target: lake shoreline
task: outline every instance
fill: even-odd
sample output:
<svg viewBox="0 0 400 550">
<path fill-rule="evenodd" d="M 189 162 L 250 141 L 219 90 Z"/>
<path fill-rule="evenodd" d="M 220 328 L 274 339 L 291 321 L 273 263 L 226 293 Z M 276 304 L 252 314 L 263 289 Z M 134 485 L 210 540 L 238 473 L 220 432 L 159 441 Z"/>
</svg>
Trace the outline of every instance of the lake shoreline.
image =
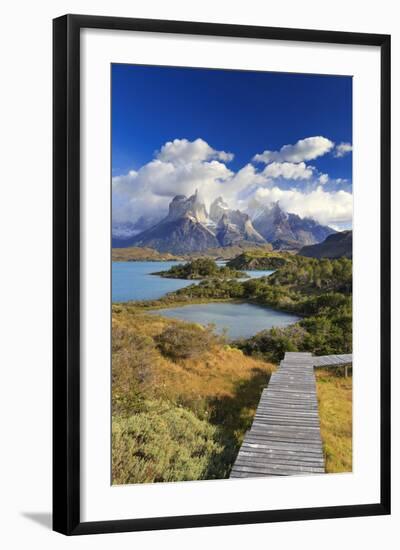
<svg viewBox="0 0 400 550">
<path fill-rule="evenodd" d="M 172 302 L 164 302 L 152 305 L 152 300 L 141 301 L 129 300 L 131 301 L 113 302 L 112 306 L 120 307 L 127 306 L 132 306 L 147 313 L 150 310 L 170 309 L 194 305 L 221 303 L 229 303 L 238 305 L 245 304 L 253 305 L 280 313 L 286 313 L 298 316 L 301 320 L 305 315 L 293 310 L 287 309 L 279 309 L 271 305 L 260 303 L 255 300 L 240 300 L 229 298 L 203 298 L 205 299 L 197 298 L 189 299 L 191 298 L 180 301 Z M 156 302 L 160 302 L 164 299 L 162 297 L 160 300 L 156 300 Z M 167 295 L 164 297 L 168 297 L 168 293 Z"/>
<path fill-rule="evenodd" d="M 162 270 L 167 271 L 173 267 L 183 265 L 177 260 L 169 261 L 126 261 L 112 262 L 112 299 L 113 303 L 133 301 L 137 301 L 158 300 L 169 294 L 194 284 L 199 284 L 204 278 L 195 278 L 165 277 L 159 274 Z M 269 276 L 273 271 L 261 271 L 247 273 L 249 279 Z M 242 278 L 233 278 L 238 281 Z M 224 276 L 222 280 L 227 280 Z"/>
<path fill-rule="evenodd" d="M 273 328 L 285 328 L 301 320 L 298 316 L 261 305 L 244 301 L 230 302 L 226 301 L 221 303 L 185 304 L 173 308 L 153 309 L 148 310 L 149 314 L 162 318 L 175 319 L 185 322 L 198 324 L 205 327 L 212 326 L 215 333 L 225 335 L 228 340 L 232 341 L 251 338 L 257 334 Z"/>
<path fill-rule="evenodd" d="M 218 321 L 218 315 L 222 312 L 214 311 L 210 312 L 210 319 L 205 321 L 201 319 L 202 314 L 204 316 L 206 312 L 200 310 L 196 312 L 194 318 L 185 318 L 185 313 L 193 306 L 211 306 L 220 304 L 236 306 L 249 306 L 263 311 L 263 315 L 261 324 L 254 326 L 250 333 L 240 328 L 240 334 L 236 331 L 234 335 L 228 338 L 232 341 L 251 338 L 259 333 L 272 328 L 285 328 L 292 326 L 301 321 L 304 316 L 297 313 L 258 303 L 256 300 L 237 300 L 229 298 L 225 299 L 220 298 L 210 299 L 191 298 L 177 301 L 165 302 L 162 300 L 141 302 L 133 301 L 113 304 L 113 311 L 118 312 L 121 310 L 130 310 L 133 315 L 153 315 L 160 318 L 178 320 L 183 323 L 193 323 L 205 326 L 211 324 L 215 324 L 216 333 L 221 333 L 225 328 L 228 333 L 234 329 L 236 320 L 240 320 L 241 327 L 249 326 L 246 321 L 246 313 L 249 315 L 249 312 L 237 312 L 229 316 L 230 320 L 226 325 Z M 251 312 L 252 319 L 248 319 L 249 323 L 252 322 L 257 324 L 257 315 Z M 295 317 L 292 322 L 284 322 L 284 317 Z M 166 310 L 176 310 L 177 315 L 167 314 Z M 271 316 L 276 318 L 271 320 Z"/>
</svg>

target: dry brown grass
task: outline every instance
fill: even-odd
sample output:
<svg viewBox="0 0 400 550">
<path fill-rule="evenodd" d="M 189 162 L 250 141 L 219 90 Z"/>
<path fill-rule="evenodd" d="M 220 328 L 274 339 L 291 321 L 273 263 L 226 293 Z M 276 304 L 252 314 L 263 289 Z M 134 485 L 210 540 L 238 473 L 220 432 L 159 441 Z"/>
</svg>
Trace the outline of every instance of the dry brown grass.
<svg viewBox="0 0 400 550">
<path fill-rule="evenodd" d="M 207 346 L 201 346 L 195 354 L 187 358 L 181 354 L 171 356 L 160 343 L 160 335 L 173 328 L 177 335 L 185 333 L 190 347 L 192 339 L 206 337 L 206 330 L 201 326 L 146 313 L 130 306 L 118 304 L 113 309 L 113 406 L 114 423 L 113 450 L 114 480 L 145 480 L 149 481 L 189 479 L 211 479 L 227 477 L 246 432 L 250 427 L 263 389 L 266 385 L 274 368 L 272 364 L 244 355 L 241 351 L 226 344 L 222 338 L 212 334 Z M 176 461 L 171 459 L 164 469 L 159 462 L 164 454 L 160 451 L 157 455 L 155 441 L 148 440 L 151 468 L 158 475 L 151 476 L 138 457 L 144 449 L 139 446 L 137 454 L 124 464 L 120 455 L 126 443 L 126 434 L 135 417 L 139 418 L 146 432 L 155 434 L 174 454 L 175 444 L 168 434 L 177 432 L 173 424 L 181 421 L 181 413 L 185 415 L 186 428 L 179 437 L 186 446 L 189 458 L 183 467 L 181 478 L 175 466 Z M 214 448 L 199 466 L 189 455 L 197 456 L 203 440 L 212 437 Z M 193 439 L 187 432 L 189 425 L 196 425 L 203 435 Z M 169 419 L 170 428 L 166 429 L 162 421 L 164 417 Z M 118 429 L 123 429 L 119 440 Z"/>
<path fill-rule="evenodd" d="M 188 404 L 205 400 L 209 403 L 219 399 L 230 399 L 234 400 L 237 396 L 239 385 L 242 389 L 242 400 L 250 405 L 244 407 L 243 415 L 248 416 L 254 414 L 262 388 L 267 385 L 268 380 L 274 368 L 272 364 L 245 355 L 239 350 L 223 343 L 218 342 L 210 349 L 199 357 L 174 361 L 164 356 L 160 353 L 153 366 L 156 385 L 153 389 L 155 397 Z M 179 321 L 142 313 L 126 313 L 129 309 L 122 308 L 121 313 L 113 315 L 113 330 L 122 329 L 143 336 L 154 338 L 161 334 L 167 327 L 187 325 Z M 257 379 L 257 383 L 250 384 L 253 379 Z M 247 391 L 242 387 L 247 383 Z"/>
<path fill-rule="evenodd" d="M 352 472 L 352 376 L 345 378 L 342 373 L 329 372 L 328 370 L 317 370 L 316 375 L 321 427 L 321 433 L 326 461 L 326 473 Z"/>
<path fill-rule="evenodd" d="M 156 250 L 150 248 L 130 247 L 125 248 L 112 248 L 112 261 L 151 261 L 180 260 L 184 257 L 174 255 L 169 253 L 161 253 Z"/>
</svg>

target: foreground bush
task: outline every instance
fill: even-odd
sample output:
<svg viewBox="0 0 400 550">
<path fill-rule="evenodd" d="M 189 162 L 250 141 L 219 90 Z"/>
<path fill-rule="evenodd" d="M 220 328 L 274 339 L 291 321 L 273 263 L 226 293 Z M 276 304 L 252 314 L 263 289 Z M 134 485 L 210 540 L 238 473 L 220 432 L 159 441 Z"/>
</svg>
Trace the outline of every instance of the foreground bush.
<svg viewBox="0 0 400 550">
<path fill-rule="evenodd" d="M 246 353 L 250 355 L 254 355 L 267 358 L 271 361 L 277 363 L 282 360 L 286 351 L 304 351 L 304 344 L 307 334 L 306 330 L 302 328 L 298 323 L 284 328 L 273 328 L 269 330 L 262 331 L 253 337 L 246 340 L 239 340 L 235 344 Z"/>
<path fill-rule="evenodd" d="M 136 333 L 133 331 L 125 328 L 113 327 L 112 336 L 112 396 L 113 414 L 129 414 L 138 408 L 143 397 L 155 383 L 154 376 L 155 378 L 156 367 L 159 357 L 153 339 Z"/>
<path fill-rule="evenodd" d="M 165 402 L 146 402 L 147 411 L 128 417 L 114 416 L 112 424 L 112 448 L 113 484 L 179 481 L 202 479 L 210 478 L 208 471 L 210 463 L 223 452 L 223 448 L 216 440 L 217 429 L 205 421 L 199 420 L 192 412 Z"/>
<path fill-rule="evenodd" d="M 219 338 L 214 334 L 211 326 L 204 328 L 198 325 L 186 323 L 188 324 L 175 325 L 167 327 L 162 333 L 155 338 L 158 347 L 163 355 L 173 360 L 195 358 L 200 356 L 208 351 L 218 342 Z"/>
</svg>

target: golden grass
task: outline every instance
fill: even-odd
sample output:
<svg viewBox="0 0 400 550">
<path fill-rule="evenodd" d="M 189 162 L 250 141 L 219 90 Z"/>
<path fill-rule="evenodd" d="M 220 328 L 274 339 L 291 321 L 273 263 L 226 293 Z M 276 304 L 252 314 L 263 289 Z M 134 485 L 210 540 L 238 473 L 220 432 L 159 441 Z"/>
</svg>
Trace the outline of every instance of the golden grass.
<svg viewBox="0 0 400 550">
<path fill-rule="evenodd" d="M 177 256 L 173 254 L 167 253 L 161 253 L 156 250 L 150 248 L 130 247 L 124 248 L 112 248 L 112 261 L 153 261 L 178 260 L 182 259 L 182 256 Z"/>
<path fill-rule="evenodd" d="M 327 473 L 352 472 L 352 376 L 345 378 L 342 373 L 335 373 L 325 370 L 316 370 L 316 376 L 321 428 L 321 435 L 323 443 Z"/>
<path fill-rule="evenodd" d="M 190 409 L 200 417 L 209 418 L 212 423 L 224 425 L 238 441 L 242 441 L 245 431 L 250 427 L 263 388 L 267 385 L 269 378 L 275 367 L 270 363 L 244 355 L 240 350 L 223 343 L 218 343 L 199 357 L 172 361 L 160 353 L 157 361 L 153 364 L 152 381 L 149 396 L 179 404 Z M 153 339 L 171 325 L 179 326 L 185 323 L 181 321 L 164 318 L 160 316 L 134 312 L 129 307 L 121 306 L 118 313 L 113 312 L 113 330 L 120 328 Z"/>
<path fill-rule="evenodd" d="M 246 243 L 245 241 L 239 245 L 215 248 L 210 248 L 198 253 L 194 252 L 189 254 L 174 254 L 166 252 L 159 252 L 154 249 L 146 247 L 138 247 L 112 248 L 112 261 L 170 261 L 174 260 L 185 261 L 189 261 L 196 258 L 212 258 L 231 259 L 246 251 L 250 251 L 253 253 L 264 253 L 269 252 L 273 249 L 270 244 L 266 244 Z"/>
<path fill-rule="evenodd" d="M 196 357 L 173 360 L 161 353 L 156 344 L 158 336 L 171 326 L 183 326 L 183 322 L 144 312 L 127 305 L 119 305 L 113 309 L 113 331 L 129 341 L 129 334 L 136 334 L 153 344 L 143 352 L 152 359 L 147 363 L 152 375 L 138 379 L 138 387 L 143 399 L 143 415 L 156 414 L 145 410 L 152 403 L 169 404 L 174 418 L 178 411 L 188 411 L 203 424 L 204 429 L 215 429 L 215 443 L 222 451 L 222 458 L 207 458 L 207 468 L 201 472 L 212 472 L 211 477 L 226 477 L 243 439 L 245 433 L 250 427 L 258 404 L 262 389 L 267 386 L 271 374 L 275 368 L 273 364 L 249 356 L 221 341 L 211 342 L 209 348 Z M 333 372 L 317 370 L 316 375 L 322 437 L 328 473 L 352 471 L 352 377 L 345 378 Z M 127 348 L 118 361 L 126 361 L 122 367 L 132 361 L 131 350 Z M 134 401 L 136 409 L 131 414 L 141 414 L 142 406 Z M 196 476 L 194 467 L 189 460 L 187 467 L 191 475 Z M 174 475 L 180 480 L 178 473 L 171 474 L 170 465 L 162 475 Z M 222 466 L 218 464 L 218 460 L 223 462 Z M 146 422 L 150 422 L 146 415 Z"/>
</svg>

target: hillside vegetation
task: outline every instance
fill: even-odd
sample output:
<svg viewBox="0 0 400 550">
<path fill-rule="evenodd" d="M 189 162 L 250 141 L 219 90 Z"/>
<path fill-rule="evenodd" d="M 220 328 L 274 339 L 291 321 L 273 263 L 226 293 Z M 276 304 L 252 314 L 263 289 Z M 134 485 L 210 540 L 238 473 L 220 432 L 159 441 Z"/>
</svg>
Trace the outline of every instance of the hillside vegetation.
<svg viewBox="0 0 400 550">
<path fill-rule="evenodd" d="M 251 338 L 234 343 L 247 354 L 263 357 L 276 363 L 283 358 L 285 351 L 310 351 L 316 355 L 350 353 L 352 349 L 352 264 L 350 259 L 327 260 L 311 259 L 293 255 L 290 260 L 268 277 L 252 279 L 243 282 L 235 280 L 204 280 L 198 284 L 181 289 L 159 301 L 164 305 L 175 305 L 178 300 L 192 301 L 203 300 L 236 300 L 247 301 L 297 314 L 304 317 L 299 322 L 284 328 L 275 328 L 263 331 Z"/>
<path fill-rule="evenodd" d="M 199 258 L 211 258 L 217 260 L 229 260 L 235 258 L 243 252 L 249 250 L 253 253 L 259 252 L 263 254 L 273 249 L 270 244 L 259 244 L 244 241 L 235 245 L 221 247 L 209 248 L 201 252 L 192 252 L 188 254 L 180 254 L 178 255 L 167 252 L 160 252 L 155 249 L 147 247 L 140 247 L 112 248 L 112 261 L 171 261 L 175 260 L 180 261 L 190 261 Z"/>
<path fill-rule="evenodd" d="M 142 247 L 129 247 L 125 248 L 112 248 L 112 262 L 140 261 L 166 261 L 181 260 L 185 257 L 175 255 L 167 252 L 161 253 L 156 250 L 150 248 Z"/>
<path fill-rule="evenodd" d="M 267 383 L 273 368 L 271 364 L 246 356 L 239 350 L 226 345 L 222 338 L 215 335 L 211 328 L 136 312 L 119 304 L 113 311 L 112 360 L 113 452 L 112 471 L 114 484 L 224 478 L 228 476 L 246 430 L 250 427 L 262 389 Z"/>
</svg>

